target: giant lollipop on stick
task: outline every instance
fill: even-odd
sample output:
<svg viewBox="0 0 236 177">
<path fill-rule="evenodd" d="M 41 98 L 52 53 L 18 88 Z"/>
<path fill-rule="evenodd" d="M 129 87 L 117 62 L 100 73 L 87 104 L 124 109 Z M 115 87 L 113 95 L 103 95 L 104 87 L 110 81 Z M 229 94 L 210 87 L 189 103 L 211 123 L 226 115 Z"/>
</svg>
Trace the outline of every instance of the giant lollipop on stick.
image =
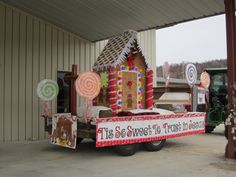
<svg viewBox="0 0 236 177">
<path fill-rule="evenodd" d="M 210 78 L 209 74 L 205 71 L 201 73 L 200 78 L 201 85 L 205 88 L 208 89 L 210 85 Z"/>
<path fill-rule="evenodd" d="M 37 93 L 38 97 L 42 99 L 44 101 L 50 101 L 54 99 L 58 95 L 59 89 L 57 82 L 53 81 L 54 80 L 45 79 L 43 80 L 41 80 L 38 84 L 37 89 Z"/>
<path fill-rule="evenodd" d="M 83 72 L 85 73 L 81 73 L 76 80 L 75 85 L 76 90 L 80 96 L 81 96 L 85 97 L 86 101 L 86 106 L 85 117 L 86 119 L 90 119 L 91 118 L 89 113 L 89 109 L 91 105 L 93 99 L 99 94 L 101 86 L 101 81 L 99 75 L 93 72 Z"/>
<path fill-rule="evenodd" d="M 188 83 L 191 88 L 193 87 L 197 80 L 197 71 L 195 65 L 191 64 L 188 64 L 186 67 L 185 71 L 185 75 Z"/>
<path fill-rule="evenodd" d="M 59 88 L 57 82 L 48 79 L 44 79 L 39 82 L 37 88 L 37 94 L 40 99 L 43 100 L 43 111 L 45 116 L 51 116 L 52 112 L 51 106 L 51 102 L 54 98 L 55 99 L 59 92 Z"/>
<path fill-rule="evenodd" d="M 188 64 L 186 67 L 185 71 L 185 75 L 188 83 L 191 89 L 191 93 L 192 111 L 193 109 L 193 88 L 197 80 L 197 71 L 195 65 L 191 64 Z"/>
</svg>

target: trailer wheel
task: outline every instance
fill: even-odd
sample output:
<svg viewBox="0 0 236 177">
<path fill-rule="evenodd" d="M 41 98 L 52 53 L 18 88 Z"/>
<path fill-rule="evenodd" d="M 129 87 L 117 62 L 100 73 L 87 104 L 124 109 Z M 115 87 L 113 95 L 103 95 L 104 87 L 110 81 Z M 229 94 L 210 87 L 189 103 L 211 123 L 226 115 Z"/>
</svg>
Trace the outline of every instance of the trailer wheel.
<svg viewBox="0 0 236 177">
<path fill-rule="evenodd" d="M 148 142 L 143 143 L 144 148 L 148 151 L 157 151 L 161 150 L 164 145 L 166 141 L 165 139 L 163 140 L 156 141 Z"/>
<path fill-rule="evenodd" d="M 76 146 L 77 148 L 78 146 L 83 140 L 83 138 L 77 137 Z"/>
<path fill-rule="evenodd" d="M 211 133 L 215 128 L 215 126 L 206 126 L 205 129 L 205 133 Z"/>
<path fill-rule="evenodd" d="M 129 156 L 134 155 L 137 151 L 139 147 L 139 144 L 128 144 L 124 145 L 119 145 L 114 147 L 115 150 L 117 154 L 121 155 L 122 156 Z"/>
</svg>

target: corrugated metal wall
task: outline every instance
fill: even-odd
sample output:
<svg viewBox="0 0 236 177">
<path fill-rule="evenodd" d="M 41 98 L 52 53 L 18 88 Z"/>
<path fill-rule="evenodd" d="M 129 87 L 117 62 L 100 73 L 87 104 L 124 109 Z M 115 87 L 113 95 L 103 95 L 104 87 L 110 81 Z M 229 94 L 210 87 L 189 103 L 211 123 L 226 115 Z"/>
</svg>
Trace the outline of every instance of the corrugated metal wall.
<svg viewBox="0 0 236 177">
<path fill-rule="evenodd" d="M 75 63 L 78 64 L 79 72 L 87 71 L 91 70 L 93 63 L 105 45 L 106 41 L 91 43 L 36 17 L 30 15 L 0 2 L 0 141 L 12 141 L 36 139 L 41 139 L 45 138 L 43 120 L 40 116 L 41 114 L 41 103 L 36 94 L 37 83 L 42 79 L 46 78 L 55 80 L 57 70 L 70 70 L 71 65 Z M 138 38 L 144 51 L 146 58 L 149 59 L 151 65 L 155 68 L 156 64 L 155 59 L 155 30 L 139 33 Z M 56 105 L 54 100 L 53 105 L 53 110 L 55 111 Z M 78 101 L 81 105 L 83 100 L 78 98 Z"/>
<path fill-rule="evenodd" d="M 146 31 L 138 33 L 138 39 L 139 43 L 141 46 L 143 54 L 148 61 L 150 66 L 154 72 L 154 81 L 156 81 L 156 30 L 148 30 L 150 31 Z M 154 82 L 154 86 L 156 86 L 156 82 Z"/>
</svg>

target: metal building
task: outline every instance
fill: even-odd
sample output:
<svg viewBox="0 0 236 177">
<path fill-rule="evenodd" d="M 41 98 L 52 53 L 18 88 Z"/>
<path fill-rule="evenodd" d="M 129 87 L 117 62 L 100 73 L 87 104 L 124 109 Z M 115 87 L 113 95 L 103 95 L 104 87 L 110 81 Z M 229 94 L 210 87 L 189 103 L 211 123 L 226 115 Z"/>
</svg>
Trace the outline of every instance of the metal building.
<svg viewBox="0 0 236 177">
<path fill-rule="evenodd" d="M 57 71 L 67 71 L 71 69 L 72 64 L 78 64 L 78 72 L 91 71 L 94 62 L 105 45 L 107 41 L 93 42 L 84 39 L 77 35 L 55 25 L 47 21 L 32 15 L 0 1 L 0 141 L 13 141 L 37 139 L 45 139 L 44 126 L 44 122 L 41 116 L 42 112 L 41 107 L 41 103 L 36 94 L 36 88 L 39 81 L 46 78 L 56 80 L 57 75 Z M 156 48 L 155 43 L 155 29 L 138 33 L 138 38 L 144 53 L 154 70 L 156 65 L 155 52 Z M 56 100 L 53 103 L 53 113 L 56 109 Z M 78 103 L 82 104 L 83 100 L 78 97 Z"/>
</svg>

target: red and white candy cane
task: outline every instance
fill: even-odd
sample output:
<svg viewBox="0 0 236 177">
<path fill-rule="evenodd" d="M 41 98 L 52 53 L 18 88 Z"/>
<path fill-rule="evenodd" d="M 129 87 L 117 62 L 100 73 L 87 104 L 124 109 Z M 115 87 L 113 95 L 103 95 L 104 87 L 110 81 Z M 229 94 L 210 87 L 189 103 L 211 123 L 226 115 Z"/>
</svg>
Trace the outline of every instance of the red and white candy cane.
<svg viewBox="0 0 236 177">
<path fill-rule="evenodd" d="M 108 88 L 109 101 L 110 107 L 114 113 L 115 112 L 117 111 L 117 90 L 116 75 L 115 69 L 112 67 L 107 71 L 109 71 L 109 75 Z"/>
<path fill-rule="evenodd" d="M 146 75 L 146 109 L 152 109 L 153 107 L 153 70 L 147 70 Z"/>
</svg>

